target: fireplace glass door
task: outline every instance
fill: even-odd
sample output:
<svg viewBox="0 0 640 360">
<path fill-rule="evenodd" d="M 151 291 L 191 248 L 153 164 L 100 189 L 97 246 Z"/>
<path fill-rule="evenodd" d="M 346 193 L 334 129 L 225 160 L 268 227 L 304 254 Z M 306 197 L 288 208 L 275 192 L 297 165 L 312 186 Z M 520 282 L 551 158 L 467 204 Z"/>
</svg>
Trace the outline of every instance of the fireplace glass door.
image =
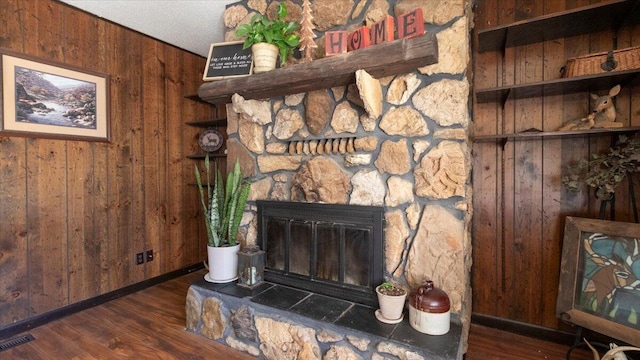
<svg viewBox="0 0 640 360">
<path fill-rule="evenodd" d="M 375 305 L 374 287 L 382 278 L 382 208 L 357 206 L 276 202 L 262 202 L 258 203 L 259 221 L 259 229 L 261 246 L 266 252 L 265 278 L 270 281 L 356 302 Z"/>
</svg>

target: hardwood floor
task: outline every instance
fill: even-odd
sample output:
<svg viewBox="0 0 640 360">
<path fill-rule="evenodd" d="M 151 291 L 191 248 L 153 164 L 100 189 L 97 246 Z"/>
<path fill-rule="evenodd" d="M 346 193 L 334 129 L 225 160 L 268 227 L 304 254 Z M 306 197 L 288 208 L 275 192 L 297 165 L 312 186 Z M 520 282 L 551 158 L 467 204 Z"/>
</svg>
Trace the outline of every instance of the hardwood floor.
<svg viewBox="0 0 640 360">
<path fill-rule="evenodd" d="M 198 271 L 107 303 L 52 322 L 28 331 L 37 339 L 0 353 L 0 359 L 120 359 L 124 358 L 147 359 L 217 359 L 234 360 L 253 359 L 253 357 L 186 331 L 184 310 L 186 293 L 191 279 L 204 275 L 204 271 Z M 558 360 L 565 359 L 567 346 L 542 341 L 480 326 L 472 325 L 466 360 L 519 359 L 537 359 Z M 594 358 L 589 353 L 581 349 L 573 353 L 572 360 L 590 360 Z"/>
</svg>

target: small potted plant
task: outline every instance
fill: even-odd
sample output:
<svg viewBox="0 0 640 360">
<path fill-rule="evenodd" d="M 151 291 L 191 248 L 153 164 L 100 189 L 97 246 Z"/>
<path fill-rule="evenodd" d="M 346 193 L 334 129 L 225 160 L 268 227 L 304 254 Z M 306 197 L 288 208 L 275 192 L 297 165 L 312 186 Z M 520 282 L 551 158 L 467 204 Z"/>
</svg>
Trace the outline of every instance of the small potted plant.
<svg viewBox="0 0 640 360">
<path fill-rule="evenodd" d="M 240 245 L 236 240 L 237 233 L 249 193 L 250 187 L 250 182 L 243 178 L 238 160 L 236 161 L 233 171 L 229 173 L 225 184 L 216 163 L 213 189 L 211 185 L 211 172 L 208 154 L 205 158 L 206 187 L 208 192 L 205 193 L 199 168 L 195 164 L 195 175 L 203 210 L 208 239 L 208 263 L 209 271 L 204 279 L 210 282 L 221 283 L 230 282 L 236 280 L 238 276 L 237 272 L 238 254 Z"/>
<path fill-rule="evenodd" d="M 390 282 L 385 282 L 375 288 L 377 295 L 380 309 L 376 310 L 375 315 L 378 320 L 385 323 L 397 323 L 403 320 L 403 313 L 407 292 L 404 288 Z"/>
<path fill-rule="evenodd" d="M 253 16 L 249 24 L 244 24 L 238 27 L 236 31 L 236 35 L 246 38 L 243 45 L 243 49 L 252 48 L 254 67 L 254 72 L 257 73 L 268 71 L 275 69 L 277 56 L 279 54 L 282 66 L 286 62 L 287 58 L 299 44 L 300 38 L 295 32 L 299 26 L 298 22 L 289 22 L 285 21 L 287 10 L 285 3 L 281 2 L 277 8 L 277 18 L 272 20 L 261 14 L 257 14 Z M 268 64 L 263 64 L 264 60 Z"/>
</svg>

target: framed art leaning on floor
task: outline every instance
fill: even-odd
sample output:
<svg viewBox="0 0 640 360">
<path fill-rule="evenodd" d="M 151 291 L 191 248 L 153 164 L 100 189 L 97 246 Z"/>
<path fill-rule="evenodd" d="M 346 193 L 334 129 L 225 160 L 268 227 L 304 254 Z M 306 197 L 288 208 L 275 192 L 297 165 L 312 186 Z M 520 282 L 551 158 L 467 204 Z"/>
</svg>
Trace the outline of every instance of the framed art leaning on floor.
<svg viewBox="0 0 640 360">
<path fill-rule="evenodd" d="M 626 342 L 640 347 L 640 224 L 572 217 L 566 218 L 556 315 L 568 322 Z"/>
</svg>

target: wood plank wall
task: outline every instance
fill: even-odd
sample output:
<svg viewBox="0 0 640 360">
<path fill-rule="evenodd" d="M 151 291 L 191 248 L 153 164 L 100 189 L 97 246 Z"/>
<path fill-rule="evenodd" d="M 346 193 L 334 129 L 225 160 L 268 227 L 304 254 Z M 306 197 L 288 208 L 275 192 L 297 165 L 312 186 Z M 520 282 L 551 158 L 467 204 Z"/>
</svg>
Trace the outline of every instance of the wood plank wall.
<svg viewBox="0 0 640 360">
<path fill-rule="evenodd" d="M 608 148 L 612 142 L 609 136 L 508 142 L 503 148 L 499 143 L 475 143 L 473 147 L 474 161 L 473 178 L 474 200 L 473 241 L 473 312 L 556 329 L 569 329 L 555 317 L 555 309 L 565 215 L 597 218 L 600 204 L 587 188 L 578 193 L 566 192 L 561 185 L 561 176 L 566 165 Z M 474 87 L 481 88 L 556 79 L 567 58 L 612 49 L 614 31 L 604 31 L 596 33 L 505 49 L 504 55 L 499 51 L 473 54 Z M 500 103 L 474 104 L 474 133 L 483 135 L 517 132 L 532 128 L 548 131 L 556 130 L 564 121 L 586 115 L 589 108 L 589 92 L 507 101 L 503 110 Z M 475 31 L 598 2 L 586 0 L 484 0 L 475 2 Z M 627 126 L 640 126 L 640 87 L 623 88 L 616 101 L 619 120 Z M 616 193 L 616 221 L 633 221 L 626 180 Z M 618 35 L 618 48 L 640 46 L 640 26 L 625 26 Z M 640 180 L 635 178 L 636 190 Z"/>
<path fill-rule="evenodd" d="M 110 105 L 111 143 L 56 140 L 38 138 L 0 137 L 0 327 L 200 262 L 206 257 L 206 236 L 201 226 L 200 207 L 195 188 L 187 185 L 194 182 L 193 161 L 185 159 L 185 155 L 197 152 L 198 129 L 184 125 L 185 121 L 203 120 L 216 114 L 213 107 L 183 98 L 188 94 L 196 94 L 206 59 L 54 1 L 0 0 L 0 49 L 7 50 L 110 75 Z M 143 265 L 135 265 L 135 254 L 152 249 L 156 259 Z"/>
</svg>

